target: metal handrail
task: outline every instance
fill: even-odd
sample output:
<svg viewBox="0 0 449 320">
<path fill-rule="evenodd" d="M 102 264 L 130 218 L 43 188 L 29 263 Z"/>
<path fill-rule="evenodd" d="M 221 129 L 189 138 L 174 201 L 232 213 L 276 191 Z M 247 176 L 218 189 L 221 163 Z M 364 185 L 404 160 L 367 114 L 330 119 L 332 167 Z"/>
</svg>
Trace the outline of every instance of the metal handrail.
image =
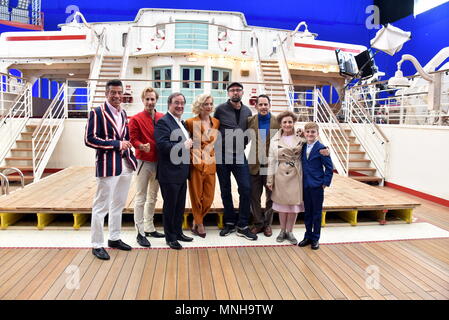
<svg viewBox="0 0 449 320">
<path fill-rule="evenodd" d="M 21 178 L 21 183 L 22 189 L 25 185 L 24 179 L 24 175 L 20 169 L 14 167 L 11 167 L 4 169 L 2 172 L 3 175 L 7 176 L 13 173 L 18 173 Z"/>
<path fill-rule="evenodd" d="M 293 108 L 293 104 L 292 99 L 293 101 L 294 96 L 292 96 L 294 91 L 293 81 L 289 70 L 288 63 L 281 39 L 279 35 L 280 34 L 277 35 L 279 42 L 279 48 L 281 53 L 282 59 L 278 59 L 279 61 L 279 66 L 283 65 L 284 67 L 284 71 L 288 77 L 289 85 L 284 86 L 286 93 L 286 95 L 288 98 L 289 107 L 292 112 Z M 281 76 L 282 74 L 282 69 L 281 71 Z"/>
<path fill-rule="evenodd" d="M 3 193 L 7 195 L 9 194 L 9 182 L 7 177 L 2 173 L 0 173 L 0 185 Z"/>
<path fill-rule="evenodd" d="M 58 136 L 62 132 L 64 121 L 68 116 L 66 98 L 67 95 L 66 84 L 63 84 L 60 88 L 39 124 L 33 133 L 32 137 L 33 171 L 34 181 L 39 180 L 44 168 L 43 168 L 42 163 L 46 163 L 43 161 L 49 159 L 48 151 L 51 147 L 52 143 L 54 143 L 54 138 Z M 44 123 L 49 123 L 45 127 Z"/>
<path fill-rule="evenodd" d="M 133 27 L 129 27 L 128 30 L 123 52 L 121 69 L 120 76 L 120 78 L 124 78 L 126 74 L 126 68 L 128 63 L 129 57 L 129 44 L 131 36 L 130 36 L 132 28 Z"/>
<path fill-rule="evenodd" d="M 256 68 L 256 75 L 258 80 L 262 80 L 262 83 L 264 83 L 264 79 L 261 64 L 261 59 L 260 52 L 258 44 L 258 39 L 256 34 L 253 30 L 252 36 L 253 34 L 254 40 L 254 48 L 255 48 L 254 52 L 256 57 L 255 56 Z M 263 86 L 262 84 L 258 84 L 259 90 L 261 93 L 265 91 Z"/>
<path fill-rule="evenodd" d="M 361 107 L 356 99 L 352 95 L 348 95 L 350 100 L 348 114 L 348 123 L 360 143 L 362 144 L 370 159 L 383 179 L 386 175 L 386 165 L 388 154 L 386 150 L 389 141 L 378 125 L 373 122 L 371 118 L 366 112 L 363 107 Z M 356 125 L 363 125 L 359 126 Z"/>
<path fill-rule="evenodd" d="M 315 88 L 314 93 L 314 102 L 315 106 L 314 111 L 314 121 L 320 124 L 322 128 L 321 132 L 323 137 L 328 141 L 331 154 L 338 162 L 335 167 L 339 173 L 344 176 L 348 176 L 349 172 L 349 157 L 350 143 L 349 138 L 345 132 L 344 129 L 329 106 L 319 90 Z"/>
<path fill-rule="evenodd" d="M 7 132 L 2 132 L 0 136 L 5 138 L 9 133 L 9 141 L 4 144 L 1 152 L 0 153 L 0 163 L 2 162 L 8 153 L 18 137 L 31 116 L 31 103 L 32 99 L 31 94 L 31 85 L 27 83 L 13 106 L 9 110 L 8 114 L 1 118 L 0 126 L 0 130 L 4 131 L 7 130 Z M 21 120 L 17 124 L 16 122 L 11 120 L 16 118 Z M 15 127 L 7 129 L 6 125 Z"/>
</svg>

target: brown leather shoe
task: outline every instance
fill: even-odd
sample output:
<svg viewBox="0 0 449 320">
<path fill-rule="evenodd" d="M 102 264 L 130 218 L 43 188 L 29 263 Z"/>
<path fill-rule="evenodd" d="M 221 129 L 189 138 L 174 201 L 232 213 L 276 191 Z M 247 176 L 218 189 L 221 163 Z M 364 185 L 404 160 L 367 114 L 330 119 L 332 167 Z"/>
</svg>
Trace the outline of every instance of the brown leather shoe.
<svg viewBox="0 0 449 320">
<path fill-rule="evenodd" d="M 272 230 L 271 226 L 266 226 L 264 229 L 264 235 L 267 237 L 271 237 L 272 235 Z"/>
<path fill-rule="evenodd" d="M 251 233 L 256 234 L 263 232 L 263 228 L 261 227 L 252 227 L 250 230 Z"/>
</svg>

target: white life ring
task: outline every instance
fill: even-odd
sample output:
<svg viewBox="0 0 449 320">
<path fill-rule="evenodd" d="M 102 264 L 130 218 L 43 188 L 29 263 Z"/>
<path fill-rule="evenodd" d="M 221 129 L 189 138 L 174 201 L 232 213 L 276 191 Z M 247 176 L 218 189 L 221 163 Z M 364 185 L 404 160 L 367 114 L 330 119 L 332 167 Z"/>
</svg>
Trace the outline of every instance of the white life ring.
<svg viewBox="0 0 449 320">
<path fill-rule="evenodd" d="M 161 49 L 165 42 L 165 38 L 166 39 L 164 31 L 161 29 L 160 29 L 152 36 L 151 41 L 151 42 L 154 46 L 154 49 L 157 50 Z"/>
<path fill-rule="evenodd" d="M 232 42 L 229 38 L 228 33 L 224 31 L 218 35 L 218 44 L 221 50 L 225 52 L 229 51 L 229 50 L 233 43 Z"/>
</svg>

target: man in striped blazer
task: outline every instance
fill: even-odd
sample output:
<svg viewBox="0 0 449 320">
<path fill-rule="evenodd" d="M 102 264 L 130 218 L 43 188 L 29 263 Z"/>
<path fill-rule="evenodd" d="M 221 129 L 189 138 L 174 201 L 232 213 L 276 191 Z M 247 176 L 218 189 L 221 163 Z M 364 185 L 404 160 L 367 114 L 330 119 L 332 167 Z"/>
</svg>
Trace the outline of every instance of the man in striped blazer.
<svg viewBox="0 0 449 320">
<path fill-rule="evenodd" d="M 85 133 L 85 142 L 86 146 L 96 149 L 96 171 L 97 189 L 92 208 L 91 229 L 92 253 L 99 259 L 106 260 L 110 258 L 104 247 L 103 229 L 105 216 L 109 213 L 109 235 L 108 246 L 122 250 L 131 250 L 130 246 L 121 241 L 120 236 L 122 213 L 126 203 L 133 172 L 137 166 L 137 161 L 131 149 L 132 145 L 129 140 L 129 133 L 127 115 L 120 105 L 123 97 L 123 83 L 119 80 L 109 80 L 106 85 L 106 100 L 104 104 L 94 108 L 90 111 Z"/>
</svg>

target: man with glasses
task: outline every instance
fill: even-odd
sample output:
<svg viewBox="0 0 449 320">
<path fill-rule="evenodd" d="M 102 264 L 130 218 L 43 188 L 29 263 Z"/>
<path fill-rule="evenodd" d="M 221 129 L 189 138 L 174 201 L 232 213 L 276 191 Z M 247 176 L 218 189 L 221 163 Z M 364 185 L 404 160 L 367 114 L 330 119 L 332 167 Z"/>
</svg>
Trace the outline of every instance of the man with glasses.
<svg viewBox="0 0 449 320">
<path fill-rule="evenodd" d="M 225 224 L 224 229 L 220 231 L 220 236 L 226 236 L 236 231 L 236 234 L 249 240 L 257 240 L 257 235 L 252 233 L 248 227 L 248 223 L 250 212 L 250 200 L 251 194 L 250 177 L 248 163 L 243 150 L 248 142 L 245 132 L 247 128 L 247 118 L 252 115 L 251 110 L 242 103 L 243 89 L 243 85 L 237 82 L 233 82 L 227 88 L 229 100 L 225 103 L 218 106 L 215 112 L 214 117 L 220 121 L 220 125 L 219 129 L 221 137 L 217 143 L 216 153 L 217 157 L 217 171 L 220 187 L 222 200 L 224 207 L 224 220 Z M 239 210 L 237 215 L 234 208 L 231 190 L 231 172 L 237 182 L 239 195 Z"/>
</svg>

